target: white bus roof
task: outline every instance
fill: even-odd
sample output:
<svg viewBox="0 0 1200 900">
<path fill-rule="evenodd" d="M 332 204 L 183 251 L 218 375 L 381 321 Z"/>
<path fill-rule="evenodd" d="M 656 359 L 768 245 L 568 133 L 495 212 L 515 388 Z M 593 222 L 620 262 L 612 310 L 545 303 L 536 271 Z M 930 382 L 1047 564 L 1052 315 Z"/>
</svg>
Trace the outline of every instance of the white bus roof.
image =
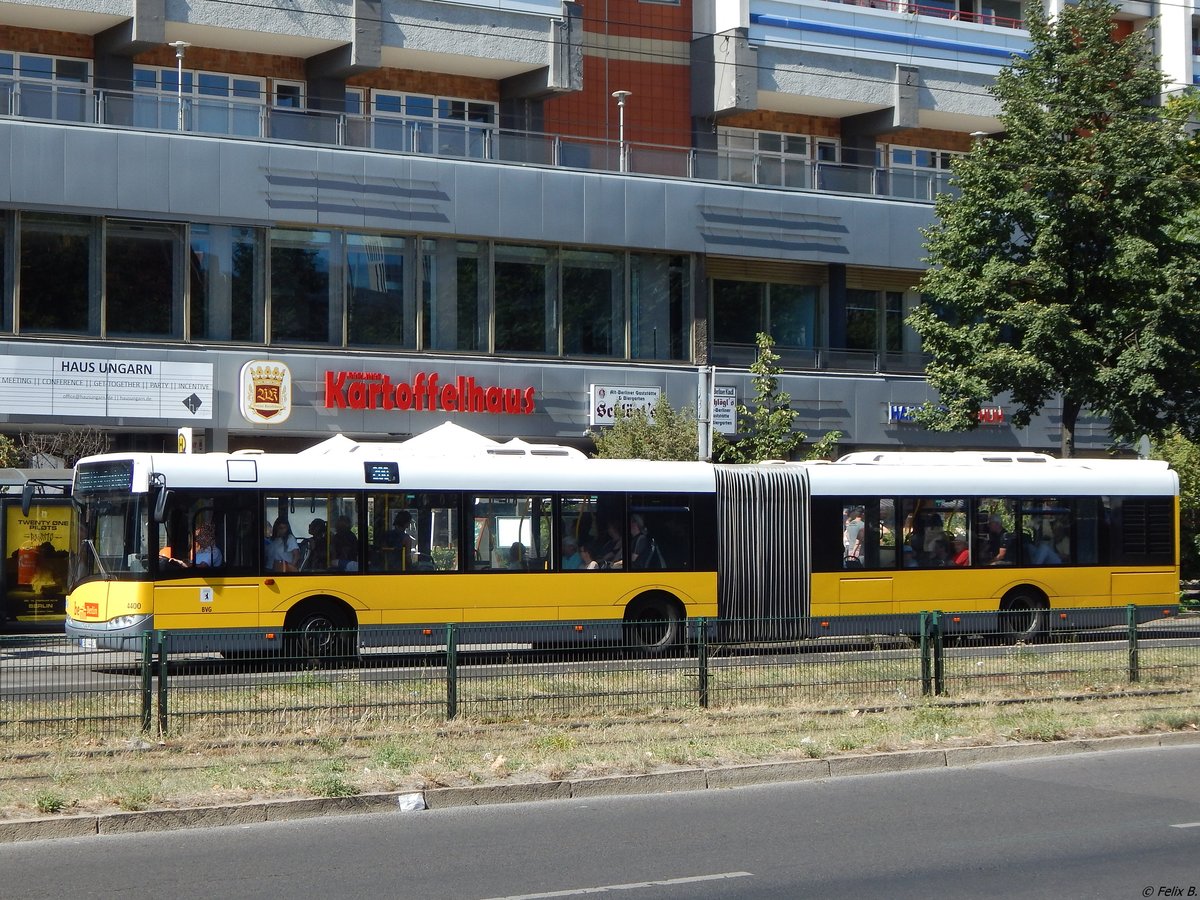
<svg viewBox="0 0 1200 900">
<path fill-rule="evenodd" d="M 833 464 L 809 466 L 813 494 L 827 495 L 898 495 L 939 497 L 970 496 L 1022 496 L 1045 497 L 1077 495 L 1177 495 L 1179 478 L 1166 462 L 1154 460 L 1058 459 L 1044 454 L 962 451 L 941 453 L 866 452 L 849 454 Z"/>
<path fill-rule="evenodd" d="M 279 491 L 316 490 L 377 490 L 557 491 L 713 492 L 715 482 L 713 466 L 700 462 L 656 462 L 641 460 L 596 460 L 572 456 L 498 455 L 470 458 L 438 457 L 390 458 L 385 454 L 359 453 L 322 455 L 249 453 L 167 454 L 108 454 L 80 462 L 131 460 L 134 464 L 133 491 L 147 491 L 151 471 L 163 475 L 168 488 L 215 489 L 237 487 Z M 367 482 L 365 471 L 369 463 L 394 463 L 399 478 L 396 483 Z"/>
<path fill-rule="evenodd" d="M 621 491 L 674 493 L 714 491 L 715 467 L 705 462 L 671 462 L 588 459 L 577 451 L 546 445 L 498 445 L 479 454 L 459 456 L 405 456 L 397 451 L 403 444 L 356 442 L 344 439 L 312 452 L 273 454 L 256 451 L 198 454 L 105 454 L 81 462 L 132 461 L 134 491 L 147 491 L 151 472 L 161 474 L 170 488 L 214 489 L 243 487 L 282 492 L 309 490 L 460 490 L 484 492 L 575 491 L 581 492 Z M 850 497 L 893 496 L 953 497 L 966 496 L 1177 495 L 1179 478 L 1164 461 L 1059 459 L 1039 454 L 945 453 L 853 453 L 833 463 L 785 463 L 780 465 L 807 471 L 813 495 Z M 398 476 L 395 482 L 368 481 L 366 471 L 370 463 L 388 464 Z"/>
</svg>

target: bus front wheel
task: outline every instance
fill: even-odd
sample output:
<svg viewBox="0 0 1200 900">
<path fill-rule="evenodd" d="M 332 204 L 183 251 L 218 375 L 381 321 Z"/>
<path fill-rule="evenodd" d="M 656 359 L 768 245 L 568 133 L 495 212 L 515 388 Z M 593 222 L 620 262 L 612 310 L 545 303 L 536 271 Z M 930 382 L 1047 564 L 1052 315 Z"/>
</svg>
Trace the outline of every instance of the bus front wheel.
<svg viewBox="0 0 1200 900">
<path fill-rule="evenodd" d="M 678 602 L 667 594 L 649 594 L 635 600 L 626 610 L 624 631 L 626 647 L 647 655 L 660 655 L 667 652 L 681 641 L 683 629 L 683 615 Z"/>
</svg>

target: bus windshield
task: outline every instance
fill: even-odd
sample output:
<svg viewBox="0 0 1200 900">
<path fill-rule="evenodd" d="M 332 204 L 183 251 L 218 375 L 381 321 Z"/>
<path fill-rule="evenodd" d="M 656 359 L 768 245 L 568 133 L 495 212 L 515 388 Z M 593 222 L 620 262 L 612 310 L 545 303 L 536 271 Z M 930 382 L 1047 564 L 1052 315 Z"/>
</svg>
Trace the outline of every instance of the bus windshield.
<svg viewBox="0 0 1200 900">
<path fill-rule="evenodd" d="M 144 575 L 147 571 L 148 502 L 146 495 L 114 494 L 91 494 L 76 497 L 77 511 L 72 532 L 69 589 L 83 582 L 95 579 L 113 579 Z"/>
</svg>

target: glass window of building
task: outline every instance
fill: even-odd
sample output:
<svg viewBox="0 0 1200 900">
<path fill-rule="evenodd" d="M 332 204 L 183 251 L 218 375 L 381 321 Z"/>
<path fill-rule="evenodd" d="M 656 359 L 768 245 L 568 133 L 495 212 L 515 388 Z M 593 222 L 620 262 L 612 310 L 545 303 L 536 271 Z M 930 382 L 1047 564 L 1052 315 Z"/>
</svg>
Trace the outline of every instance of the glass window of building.
<svg viewBox="0 0 1200 900">
<path fill-rule="evenodd" d="M 182 230 L 180 226 L 168 223 L 115 220 L 107 220 L 105 231 L 105 334 L 112 337 L 160 337 L 183 338 L 183 275 Z"/>
<path fill-rule="evenodd" d="M 17 94 L 16 115 L 61 121 L 86 122 L 93 118 L 87 85 L 90 81 L 90 64 L 88 60 L 25 54 L 19 54 L 15 58 L 16 76 L 21 85 Z"/>
<path fill-rule="evenodd" d="M 372 93 L 372 107 L 376 117 L 375 147 L 420 153 L 485 158 L 491 154 L 491 142 L 497 119 L 497 104 L 487 101 L 382 91 Z"/>
<path fill-rule="evenodd" d="M 230 341 L 258 343 L 263 342 L 265 306 L 265 262 L 262 230 L 248 227 L 198 224 L 190 228 L 190 336 L 192 340 Z"/>
<path fill-rule="evenodd" d="M 815 285 L 738 281 L 713 279 L 713 303 L 712 336 L 715 343 L 755 345 L 758 332 L 769 333 L 780 348 L 810 349 L 814 347 L 817 333 L 820 288 Z"/>
<path fill-rule="evenodd" d="M 614 253 L 565 250 L 561 253 L 563 306 L 563 352 L 567 355 L 614 357 L 623 358 L 625 354 L 625 340 L 624 269 L 622 256 Z"/>
<path fill-rule="evenodd" d="M 12 332 L 14 323 L 12 306 L 8 299 L 12 297 L 9 275 L 9 254 L 11 250 L 11 238 L 12 230 L 10 226 L 12 218 L 12 213 L 0 213 L 0 297 L 4 299 L 2 305 L 3 312 L 0 320 L 4 331 Z"/>
<path fill-rule="evenodd" d="M 939 193 L 946 191 L 950 185 L 950 168 L 954 158 L 963 155 L 954 151 L 896 146 L 889 147 L 888 157 L 891 188 L 890 192 L 893 196 L 932 200 Z"/>
<path fill-rule="evenodd" d="M 761 282 L 733 281 L 713 279 L 712 340 L 717 343 L 755 345 L 757 332 L 762 331 L 765 319 L 766 299 L 766 284 Z"/>
<path fill-rule="evenodd" d="M 484 352 L 488 351 L 488 333 L 490 284 L 487 245 L 482 243 L 440 239 L 423 242 L 422 327 L 422 345 L 425 349 Z"/>
<path fill-rule="evenodd" d="M 786 348 L 811 349 L 815 346 L 820 289 L 815 286 L 771 283 L 769 287 L 769 334 L 775 339 L 777 347 Z"/>
<path fill-rule="evenodd" d="M 25 212 L 20 219 L 20 262 L 19 331 L 26 333 L 100 334 L 99 306 L 90 301 L 99 294 L 91 290 L 92 256 L 95 228 L 93 220 L 82 216 L 63 216 Z"/>
<path fill-rule="evenodd" d="M 270 288 L 271 292 L 271 342 L 287 342 L 341 346 L 342 341 L 340 307 L 333 293 L 340 282 L 334 272 L 336 267 L 335 234 L 327 231 L 272 229 L 271 236 Z"/>
<path fill-rule="evenodd" d="M 879 312 L 879 297 L 876 291 L 857 289 L 848 289 L 846 293 L 846 349 L 875 352 L 878 346 Z"/>
<path fill-rule="evenodd" d="M 630 357 L 638 359 L 690 360 L 690 274 L 687 257 L 652 254 L 631 254 L 630 259 Z"/>
<path fill-rule="evenodd" d="M 276 79 L 273 83 L 273 92 L 272 105 L 277 108 L 290 109 L 303 109 L 305 105 L 304 100 L 304 83 Z"/>
<path fill-rule="evenodd" d="M 846 291 L 846 349 L 893 353 L 904 351 L 904 293 L 900 291 L 882 291 L 852 288 Z"/>
<path fill-rule="evenodd" d="M 494 351 L 500 353 L 556 354 L 558 350 L 557 304 L 557 283 L 554 252 L 545 248 L 497 244 L 494 249 L 495 336 Z"/>
<path fill-rule="evenodd" d="M 412 349 L 416 347 L 416 306 L 406 256 L 406 238 L 352 233 L 346 235 L 346 264 L 348 320 L 348 340 L 351 345 L 392 347 Z"/>
</svg>

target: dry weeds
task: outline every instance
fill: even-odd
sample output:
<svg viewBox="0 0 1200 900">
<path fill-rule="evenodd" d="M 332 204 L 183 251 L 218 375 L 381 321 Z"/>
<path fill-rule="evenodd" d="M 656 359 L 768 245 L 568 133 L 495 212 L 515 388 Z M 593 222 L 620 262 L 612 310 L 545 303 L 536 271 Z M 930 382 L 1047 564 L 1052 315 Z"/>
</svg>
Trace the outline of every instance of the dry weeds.
<svg viewBox="0 0 1200 900">
<path fill-rule="evenodd" d="M 1200 728 L 1200 690 L 1177 689 L 1118 694 L 1104 698 L 1008 701 L 999 697 L 973 704 L 937 701 L 868 707 L 850 705 L 835 709 L 801 705 L 772 708 L 747 705 L 716 711 L 663 708 L 618 718 L 592 719 L 536 717 L 489 721 L 461 718 L 449 723 L 420 718 L 381 727 L 366 721 L 356 726 L 318 725 L 297 729 L 287 738 L 263 739 L 250 733 L 222 741 L 201 737 L 148 741 L 132 729 L 126 739 L 66 737 L 6 744 L 0 757 L 6 775 L 0 782 L 0 818 L 180 807 L 296 797 L 331 796 L 501 782 L 533 782 L 576 778 L 903 749 L 1053 740 Z"/>
</svg>

